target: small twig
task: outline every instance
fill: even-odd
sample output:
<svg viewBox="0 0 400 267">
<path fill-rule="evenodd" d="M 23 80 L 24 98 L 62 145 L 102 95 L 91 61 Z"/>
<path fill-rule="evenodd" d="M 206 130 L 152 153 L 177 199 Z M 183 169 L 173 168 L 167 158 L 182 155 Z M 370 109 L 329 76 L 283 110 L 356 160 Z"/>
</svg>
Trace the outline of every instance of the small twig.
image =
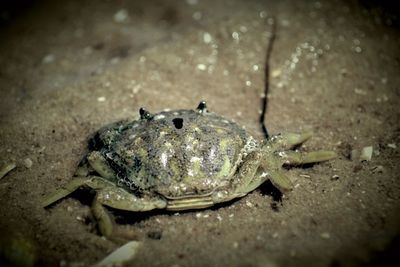
<svg viewBox="0 0 400 267">
<path fill-rule="evenodd" d="M 269 134 L 264 122 L 268 104 L 268 100 L 267 96 L 269 92 L 269 88 L 270 68 L 270 59 L 274 42 L 276 37 L 276 23 L 274 18 L 272 18 L 272 28 L 271 35 L 267 49 L 265 63 L 265 67 L 264 88 L 264 93 L 261 99 L 262 103 L 262 108 L 259 122 L 260 122 L 262 130 L 266 139 L 268 140 L 269 138 Z"/>
</svg>

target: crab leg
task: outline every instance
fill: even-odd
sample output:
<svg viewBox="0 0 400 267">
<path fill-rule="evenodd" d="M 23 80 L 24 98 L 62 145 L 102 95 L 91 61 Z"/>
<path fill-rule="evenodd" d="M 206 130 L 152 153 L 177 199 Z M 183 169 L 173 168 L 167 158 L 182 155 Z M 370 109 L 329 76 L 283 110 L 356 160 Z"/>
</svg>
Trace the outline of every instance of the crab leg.
<svg viewBox="0 0 400 267">
<path fill-rule="evenodd" d="M 63 198 L 70 194 L 86 183 L 88 179 L 87 177 L 76 177 L 64 186 L 64 187 L 53 192 L 44 198 L 41 204 L 43 206 L 41 207 L 46 207 Z"/>
<path fill-rule="evenodd" d="M 283 164 L 294 165 L 299 165 L 311 163 L 316 163 L 325 161 L 333 159 L 337 157 L 337 154 L 333 151 L 322 150 L 318 151 L 314 151 L 306 153 L 304 153 L 293 151 L 287 151 L 279 153 L 282 158 Z"/>
<path fill-rule="evenodd" d="M 270 139 L 270 143 L 272 147 L 272 150 L 286 149 L 290 149 L 294 146 L 299 145 L 303 143 L 312 137 L 313 133 L 310 131 L 305 131 L 307 132 L 299 133 L 286 133 L 279 135 L 274 136 Z"/>
<path fill-rule="evenodd" d="M 114 222 L 113 220 L 107 211 L 98 199 L 98 193 L 97 193 L 95 198 L 92 203 L 91 209 L 94 216 L 97 220 L 98 224 L 98 228 L 101 234 L 106 237 L 111 237 L 112 235 Z"/>
<path fill-rule="evenodd" d="M 46 207 L 59 200 L 65 197 L 78 189 L 79 187 L 86 186 L 93 189 L 99 189 L 114 185 L 112 183 L 100 177 L 96 176 L 92 176 L 84 177 L 79 176 L 72 179 L 72 180 L 61 188 L 52 193 L 43 199 L 42 203 L 42 207 Z"/>
<path fill-rule="evenodd" d="M 113 179 L 114 177 L 114 172 L 109 166 L 106 160 L 101 154 L 99 151 L 94 151 L 90 153 L 89 153 L 87 157 L 87 159 L 91 167 L 102 177 L 109 179 Z"/>
<path fill-rule="evenodd" d="M 262 154 L 258 152 L 251 152 L 243 161 L 242 165 L 240 168 L 236 178 L 233 180 L 240 181 L 235 190 L 234 197 L 240 197 L 245 195 L 249 192 L 253 190 L 265 181 L 268 178 L 257 176 L 256 174 L 260 164 Z"/>
<path fill-rule="evenodd" d="M 108 182 L 102 178 L 98 178 L 99 182 L 104 182 L 108 184 L 108 185 L 104 187 L 97 191 L 96 196 L 92 204 L 92 210 L 93 214 L 98 221 L 99 229 L 102 235 L 108 237 L 108 238 L 112 237 L 114 223 L 111 217 L 108 212 L 104 206 L 108 206 L 117 209 L 121 210 L 141 212 L 142 211 L 147 211 L 155 209 L 161 209 L 166 207 L 167 203 L 164 199 L 157 197 L 143 196 L 139 198 L 123 189 L 109 184 Z"/>
<path fill-rule="evenodd" d="M 122 188 L 113 185 L 105 187 L 100 190 L 97 190 L 97 194 L 95 200 L 103 205 L 111 207 L 116 209 L 130 211 L 138 212 L 147 211 L 155 209 L 161 209 L 166 208 L 167 204 L 165 199 L 157 196 L 153 196 L 141 195 L 140 198 Z"/>
<path fill-rule="evenodd" d="M 268 173 L 269 179 L 273 185 L 277 188 L 282 192 L 286 192 L 291 190 L 293 189 L 293 185 L 289 177 L 282 172 L 277 170 L 278 171 L 271 171 Z"/>
<path fill-rule="evenodd" d="M 97 191 L 91 207 L 93 213 L 99 224 L 99 229 L 102 234 L 107 237 L 111 237 L 114 222 L 103 205 L 118 209 L 130 211 L 146 211 L 159 208 L 165 208 L 167 204 L 165 200 L 160 198 L 145 196 L 138 198 L 134 195 L 121 188 L 117 187 L 112 183 L 103 178 L 96 176 L 91 176 L 89 177 L 76 177 L 62 188 L 56 191 L 45 198 L 42 203 L 42 207 L 46 207 L 70 194 L 82 186 L 86 186 Z"/>
</svg>

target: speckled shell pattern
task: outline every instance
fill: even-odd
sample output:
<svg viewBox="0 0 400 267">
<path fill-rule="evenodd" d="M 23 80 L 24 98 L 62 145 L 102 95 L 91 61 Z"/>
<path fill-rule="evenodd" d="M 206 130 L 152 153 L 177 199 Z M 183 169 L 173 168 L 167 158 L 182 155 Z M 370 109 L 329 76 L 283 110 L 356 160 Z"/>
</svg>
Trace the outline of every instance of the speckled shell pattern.
<svg viewBox="0 0 400 267">
<path fill-rule="evenodd" d="M 122 184 L 134 191 L 140 191 L 155 192 L 168 198 L 181 197 L 189 195 L 207 194 L 217 188 L 229 186 L 232 178 L 238 167 L 243 149 L 249 137 L 245 130 L 235 123 L 211 112 L 202 113 L 195 110 L 178 110 L 174 111 L 163 112 L 156 114 L 149 119 L 140 119 L 124 123 L 118 123 L 100 130 L 96 138 L 102 143 L 97 149 L 102 154 L 116 174 L 116 183 Z"/>
</svg>

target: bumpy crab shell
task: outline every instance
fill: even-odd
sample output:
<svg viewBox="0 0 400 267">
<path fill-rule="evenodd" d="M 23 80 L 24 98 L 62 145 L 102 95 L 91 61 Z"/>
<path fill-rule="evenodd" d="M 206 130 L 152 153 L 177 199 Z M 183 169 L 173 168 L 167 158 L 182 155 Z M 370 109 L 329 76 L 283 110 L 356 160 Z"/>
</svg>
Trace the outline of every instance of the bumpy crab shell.
<svg viewBox="0 0 400 267">
<path fill-rule="evenodd" d="M 155 209 L 182 210 L 203 208 L 244 196 L 269 179 L 281 191 L 291 190 L 292 186 L 290 180 L 282 171 L 282 165 L 295 165 L 325 161 L 336 157 L 335 152 L 322 150 L 306 153 L 290 150 L 293 147 L 301 144 L 311 137 L 311 131 L 299 134 L 291 133 L 274 136 L 269 139 L 259 143 L 237 124 L 218 115 L 207 111 L 205 102 L 201 102 L 196 110 L 182 110 L 163 112 L 153 115 L 140 108 L 140 119 L 129 122 L 114 123 L 99 130 L 90 143 L 91 150 L 82 162 L 76 173 L 76 177 L 60 189 L 47 196 L 42 202 L 45 207 L 68 195 L 82 186 L 94 189 L 97 193 L 92 205 L 92 212 L 98 221 L 100 232 L 107 237 L 112 237 L 113 223 L 104 206 L 124 210 L 140 212 Z"/>
<path fill-rule="evenodd" d="M 220 116 L 200 108 L 196 110 L 180 110 L 169 112 L 162 112 L 153 116 L 143 110 L 141 119 L 126 123 L 121 123 L 107 127 L 99 131 L 94 140 L 94 147 L 99 152 L 89 157 L 89 162 L 97 169 L 102 168 L 108 170 L 102 175 L 110 179 L 116 179 L 119 184 L 123 184 L 133 191 L 148 192 L 154 192 L 171 199 L 210 193 L 217 188 L 221 189 L 228 187 L 241 162 L 246 155 L 258 148 L 258 143 L 242 128 L 235 123 Z M 100 162 L 100 166 L 96 166 L 94 155 L 104 158 L 107 165 Z"/>
</svg>

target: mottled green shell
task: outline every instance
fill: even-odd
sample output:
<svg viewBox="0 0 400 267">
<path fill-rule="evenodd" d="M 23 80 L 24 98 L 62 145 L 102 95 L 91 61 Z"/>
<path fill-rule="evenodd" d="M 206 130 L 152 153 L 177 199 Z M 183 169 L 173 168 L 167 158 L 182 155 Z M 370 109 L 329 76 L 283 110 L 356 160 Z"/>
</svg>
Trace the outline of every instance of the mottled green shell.
<svg viewBox="0 0 400 267">
<path fill-rule="evenodd" d="M 245 130 L 233 122 L 213 113 L 201 112 L 194 110 L 176 110 L 178 111 L 161 112 L 149 119 L 141 119 L 125 123 L 121 122 L 100 130 L 97 136 L 97 143 L 98 149 L 102 154 L 116 174 L 117 182 L 129 187 L 133 190 L 152 191 L 163 195 L 168 198 L 183 197 L 189 195 L 207 194 L 220 187 L 229 186 L 230 180 L 237 169 L 243 155 L 243 149 L 249 138 Z"/>
</svg>

